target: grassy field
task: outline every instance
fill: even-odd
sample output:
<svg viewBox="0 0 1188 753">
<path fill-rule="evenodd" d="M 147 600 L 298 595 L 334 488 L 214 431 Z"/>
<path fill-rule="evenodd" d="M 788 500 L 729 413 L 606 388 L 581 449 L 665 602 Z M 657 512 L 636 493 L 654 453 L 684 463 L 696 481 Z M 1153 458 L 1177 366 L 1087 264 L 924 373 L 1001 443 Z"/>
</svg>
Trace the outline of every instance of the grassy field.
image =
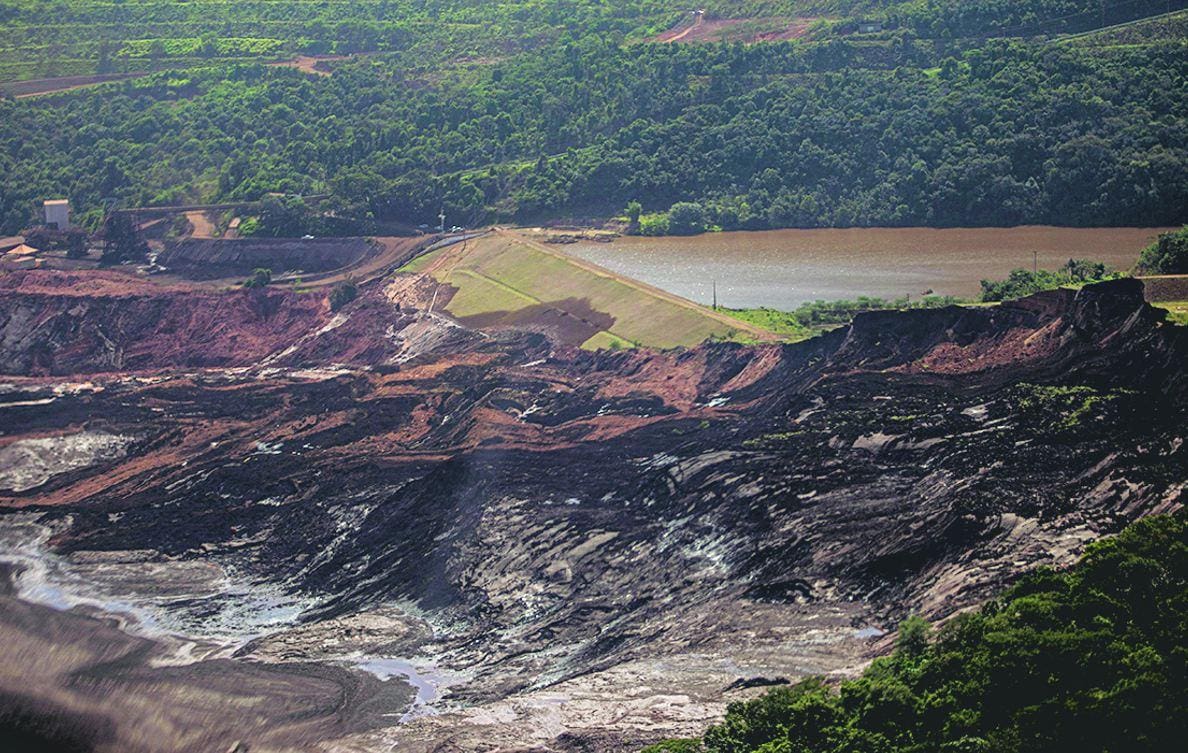
<svg viewBox="0 0 1188 753">
<path fill-rule="evenodd" d="M 817 333 L 811 328 L 804 325 L 799 321 L 794 313 L 768 308 L 740 309 L 733 309 L 721 308 L 723 313 L 782 336 L 791 341 L 797 341 L 809 338 Z"/>
<path fill-rule="evenodd" d="M 791 342 L 807 339 L 848 323 L 860 312 L 892 309 L 897 310 L 940 307 L 957 304 L 966 305 L 981 305 L 946 296 L 927 296 L 914 300 L 903 298 L 891 300 L 874 297 L 861 297 L 852 300 L 816 301 L 803 304 L 793 311 L 785 311 L 768 308 L 736 309 L 720 309 L 725 314 L 778 335 Z"/>
<path fill-rule="evenodd" d="M 541 302 L 515 290 L 493 279 L 484 276 L 470 269 L 462 268 L 453 271 L 449 278 L 450 283 L 458 287 L 458 291 L 450 302 L 449 309 L 450 313 L 460 318 L 472 317 L 493 312 L 518 310 Z"/>
<path fill-rule="evenodd" d="M 741 321 L 736 326 L 727 318 L 691 303 L 681 301 L 558 252 L 547 250 L 513 235 L 493 234 L 464 244 L 447 247 L 414 260 L 401 271 L 429 274 L 455 291 L 444 308 L 449 314 L 470 325 L 487 328 L 513 327 L 547 330 L 565 342 L 591 349 L 643 346 L 665 348 L 696 345 L 708 339 L 764 340 L 771 335 Z"/>
<path fill-rule="evenodd" d="M 1176 324 L 1184 326 L 1188 326 L 1188 301 L 1170 301 L 1152 304 L 1158 307 L 1166 309 L 1169 313 L 1168 320 Z"/>
</svg>

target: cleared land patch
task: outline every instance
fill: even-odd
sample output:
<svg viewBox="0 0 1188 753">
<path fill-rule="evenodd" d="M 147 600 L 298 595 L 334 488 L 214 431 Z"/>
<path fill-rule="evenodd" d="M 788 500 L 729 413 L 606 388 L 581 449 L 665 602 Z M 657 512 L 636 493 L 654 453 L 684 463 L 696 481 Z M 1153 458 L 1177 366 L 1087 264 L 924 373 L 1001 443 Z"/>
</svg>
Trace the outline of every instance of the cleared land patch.
<svg viewBox="0 0 1188 753">
<path fill-rule="evenodd" d="M 202 238 L 188 238 L 169 242 L 157 261 L 173 273 L 194 280 L 210 280 L 249 274 L 254 268 L 268 268 L 277 276 L 287 272 L 321 273 L 357 264 L 376 253 L 375 245 L 365 238 L 327 238 L 314 240 L 283 238 L 255 238 L 230 240 Z"/>
<path fill-rule="evenodd" d="M 71 76 L 21 81 L 5 84 L 3 88 L 7 93 L 18 99 L 59 92 L 70 91 L 99 84 L 118 81 L 145 76 L 147 73 L 123 73 L 117 74 Z"/>
<path fill-rule="evenodd" d="M 284 67 L 293 68 L 308 74 L 323 76 L 329 76 L 333 73 L 329 68 L 329 64 L 350 59 L 347 55 L 299 55 L 292 59 L 268 64 L 273 67 Z"/>
<path fill-rule="evenodd" d="M 673 28 L 655 37 L 652 41 L 664 43 L 690 43 L 735 42 L 751 43 L 784 41 L 804 37 L 817 19 L 816 17 L 772 17 L 708 19 L 698 16 L 691 22 L 685 21 Z"/>
<path fill-rule="evenodd" d="M 1071 43 L 1084 46 L 1112 46 L 1145 45 L 1188 38 L 1188 11 L 1182 10 L 1161 15 L 1156 17 L 1138 20 L 1072 36 L 1067 39 Z"/>
<path fill-rule="evenodd" d="M 446 312 L 472 326 L 483 328 L 512 327 L 545 331 L 560 342 L 592 349 L 634 346 L 664 347 L 692 346 L 710 338 L 768 339 L 770 334 L 685 301 L 647 289 L 642 285 L 512 234 L 500 232 L 432 252 L 413 261 L 402 271 L 427 274 L 450 288 L 452 294 L 444 305 Z"/>
</svg>

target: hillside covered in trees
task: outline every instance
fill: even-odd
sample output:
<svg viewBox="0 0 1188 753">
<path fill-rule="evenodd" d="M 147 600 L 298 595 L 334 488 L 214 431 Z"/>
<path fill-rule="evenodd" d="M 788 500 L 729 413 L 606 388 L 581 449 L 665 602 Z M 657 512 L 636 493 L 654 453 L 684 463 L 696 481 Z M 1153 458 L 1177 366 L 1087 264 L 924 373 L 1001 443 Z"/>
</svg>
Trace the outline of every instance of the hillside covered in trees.
<svg viewBox="0 0 1188 753">
<path fill-rule="evenodd" d="M 1092 544 L 1079 564 L 1066 572 L 1044 571 L 1030 576 L 978 612 L 958 617 L 930 637 L 928 623 L 913 617 L 901 624 L 895 653 L 873 663 L 863 676 L 832 688 L 818 678 L 777 689 L 756 700 L 731 704 L 724 722 L 709 729 L 702 740 L 671 741 L 647 748 L 646 753 L 829 753 L 933 751 L 1016 753 L 1062 751 L 1164 751 L 1176 749 L 1188 731 L 1188 688 L 1183 637 L 1188 627 L 1188 518 L 1183 513 L 1136 522 L 1114 538 Z"/>
<path fill-rule="evenodd" d="M 258 198 L 268 193 L 334 194 L 336 215 L 431 223 L 440 209 L 469 221 L 611 216 L 635 199 L 650 216 L 681 203 L 693 227 L 743 228 L 878 225 L 1169 225 L 1188 221 L 1188 46 L 1182 36 L 1162 34 L 1148 43 L 1082 44 L 1050 36 L 1101 24 L 1099 5 L 1081 0 L 860 2 L 727 2 L 708 11 L 719 18 L 813 18 L 804 38 L 758 44 L 663 44 L 649 41 L 660 30 L 689 23 L 687 10 L 675 2 L 391 2 L 312 3 L 132 2 L 115 5 L 78 0 L 53 4 L 6 0 L 0 12 L 17 45 L 0 54 L 0 70 L 9 78 L 66 73 L 163 69 L 149 77 L 70 92 L 0 101 L 0 167 L 9 178 L 0 189 L 0 230 L 14 233 L 35 217 L 39 199 L 63 194 L 93 223 L 105 202 L 128 206 Z M 297 53 L 347 55 L 325 76 L 261 63 Z M 1108 22 L 1159 12 L 1176 4 L 1140 1 L 1107 7 Z M 858 18 L 880 18 L 878 33 L 855 33 Z"/>
</svg>

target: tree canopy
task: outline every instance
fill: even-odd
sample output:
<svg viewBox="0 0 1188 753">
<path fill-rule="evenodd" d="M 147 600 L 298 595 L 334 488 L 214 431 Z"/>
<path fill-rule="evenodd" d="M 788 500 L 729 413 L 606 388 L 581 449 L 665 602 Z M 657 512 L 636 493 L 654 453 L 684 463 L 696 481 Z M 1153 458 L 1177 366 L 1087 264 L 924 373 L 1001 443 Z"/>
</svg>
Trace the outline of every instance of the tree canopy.
<svg viewBox="0 0 1188 753">
<path fill-rule="evenodd" d="M 223 43 L 203 13 L 237 29 L 253 18 L 317 39 L 333 25 L 331 51 L 349 52 L 338 26 L 400 23 L 409 27 L 407 41 L 367 42 L 374 54 L 335 62 L 332 76 L 264 66 L 242 57 L 73 92 L 0 102 L 0 166 L 12 179 L 0 186 L 0 232 L 16 232 L 33 220 L 42 197 L 68 195 L 81 222 L 95 224 L 105 203 L 136 206 L 263 198 L 269 194 L 333 195 L 333 216 L 433 225 L 441 208 L 464 224 L 619 214 L 629 201 L 640 201 L 640 230 L 690 232 L 699 228 L 1052 224 L 1085 226 L 1180 224 L 1188 220 L 1188 50 L 1184 37 L 1098 47 L 937 31 L 927 18 L 951 20 L 976 11 L 981 21 L 960 22 L 1010 35 L 1017 20 L 1083 11 L 1083 0 L 869 2 L 734 2 L 713 11 L 722 15 L 835 14 L 841 21 L 801 40 L 758 44 L 655 44 L 642 41 L 688 14 L 678 3 L 572 2 L 456 3 L 161 3 L 107 4 L 78 0 L 63 7 L 71 34 L 87 39 L 125 32 L 140 20 L 164 31 L 185 23 Z M 878 13 L 889 29 L 874 35 L 855 34 L 842 20 Z M 299 223 L 279 210 L 261 232 L 294 232 Z M 8 0 L 8 13 L 30 25 L 38 4 Z M 97 20 L 122 13 L 115 27 Z"/>
</svg>

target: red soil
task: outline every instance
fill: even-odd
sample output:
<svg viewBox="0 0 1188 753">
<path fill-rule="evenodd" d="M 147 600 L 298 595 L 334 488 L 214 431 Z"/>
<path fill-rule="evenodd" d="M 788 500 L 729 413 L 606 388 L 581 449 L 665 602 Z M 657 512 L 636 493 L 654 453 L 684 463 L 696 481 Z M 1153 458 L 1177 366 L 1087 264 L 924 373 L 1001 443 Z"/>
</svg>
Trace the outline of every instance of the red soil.
<svg viewBox="0 0 1188 753">
<path fill-rule="evenodd" d="M 322 295 L 301 295 L 279 289 L 213 291 L 181 286 L 164 286 L 114 272 L 73 272 L 33 270 L 6 275 L 0 282 L 0 299 L 6 319 L 5 337 L 16 346 L 11 352 L 0 347 L 0 364 L 7 373 L 62 374 L 145 370 L 182 366 L 250 366 L 328 320 L 328 306 Z"/>
<path fill-rule="evenodd" d="M 698 15 L 692 25 L 684 23 L 657 36 L 652 41 L 663 43 L 702 43 L 728 41 L 755 43 L 784 41 L 804 37 L 816 17 L 774 18 L 704 19 Z"/>
</svg>

